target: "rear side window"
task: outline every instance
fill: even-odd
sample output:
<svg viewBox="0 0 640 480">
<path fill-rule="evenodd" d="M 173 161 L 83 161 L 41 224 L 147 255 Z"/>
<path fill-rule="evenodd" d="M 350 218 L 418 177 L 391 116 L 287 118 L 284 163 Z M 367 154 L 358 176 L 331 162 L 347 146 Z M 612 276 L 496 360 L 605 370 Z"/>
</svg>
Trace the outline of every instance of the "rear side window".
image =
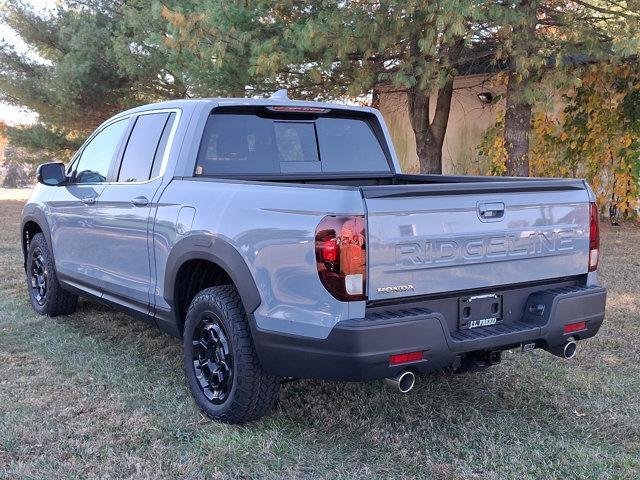
<svg viewBox="0 0 640 480">
<path fill-rule="evenodd" d="M 159 175 L 162 162 L 168 142 L 168 140 L 174 124 L 176 116 L 176 113 L 170 113 L 169 117 L 166 123 L 155 155 L 151 173 L 150 178 L 154 178 Z"/>
<path fill-rule="evenodd" d="M 196 175 L 218 175 L 223 174 L 242 175 L 328 172 L 335 173 L 374 172 L 388 172 L 390 168 L 383 150 L 368 121 L 362 118 L 322 117 L 307 119 L 274 118 L 244 113 L 216 113 L 209 117 L 202 139 L 196 167 Z"/>
<path fill-rule="evenodd" d="M 123 119 L 110 124 L 103 129 L 97 134 L 93 138 L 84 148 L 78 161 L 75 170 L 75 181 L 78 183 L 100 183 L 106 181 L 110 166 L 125 130 L 128 124 L 128 119 Z"/>
<path fill-rule="evenodd" d="M 138 116 L 128 138 L 118 176 L 118 182 L 136 182 L 145 181 L 153 177 L 152 170 L 158 171 L 166 145 L 166 138 L 165 131 L 170 130 L 170 113 L 160 113 L 146 114 Z M 164 146 L 162 140 L 165 136 Z"/>
</svg>

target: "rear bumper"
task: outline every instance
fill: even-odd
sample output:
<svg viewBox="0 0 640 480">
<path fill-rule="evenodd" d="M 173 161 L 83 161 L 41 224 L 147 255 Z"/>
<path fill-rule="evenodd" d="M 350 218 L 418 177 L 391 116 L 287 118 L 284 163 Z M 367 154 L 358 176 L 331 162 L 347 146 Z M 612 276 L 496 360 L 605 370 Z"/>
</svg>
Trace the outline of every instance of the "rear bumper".
<svg viewBox="0 0 640 480">
<path fill-rule="evenodd" d="M 596 286 L 570 286 L 537 291 L 528 296 L 522 317 L 517 320 L 471 330 L 451 330 L 443 314 L 424 308 L 409 308 L 383 314 L 378 313 L 367 318 L 339 322 L 326 339 L 320 340 L 262 331 L 253 331 L 257 352 L 264 369 L 273 374 L 285 377 L 356 381 L 386 378 L 408 368 L 419 373 L 431 371 L 455 365 L 466 355 L 473 352 L 503 350 L 517 347 L 525 343 L 535 343 L 538 348 L 553 350 L 564 345 L 569 337 L 579 340 L 595 336 L 604 319 L 606 289 Z M 388 360 L 391 355 L 423 350 L 423 360 L 391 367 Z M 564 333 L 564 325 L 586 321 L 586 329 L 568 334 Z M 529 306 L 544 304 L 544 312 L 536 314 L 530 313 Z"/>
</svg>

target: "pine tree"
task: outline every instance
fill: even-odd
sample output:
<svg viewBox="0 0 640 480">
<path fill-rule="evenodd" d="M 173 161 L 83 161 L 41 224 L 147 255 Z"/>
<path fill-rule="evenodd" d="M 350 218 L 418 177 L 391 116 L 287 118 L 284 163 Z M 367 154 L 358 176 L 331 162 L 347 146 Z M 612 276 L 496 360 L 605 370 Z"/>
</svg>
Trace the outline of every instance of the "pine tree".
<svg viewBox="0 0 640 480">
<path fill-rule="evenodd" d="M 3 3 L 1 20 L 18 34 L 31 51 L 29 55 L 17 51 L 10 43 L 0 43 L 0 100 L 10 104 L 28 108 L 38 113 L 38 123 L 30 128 L 8 128 L 12 143 L 36 149 L 43 148 L 53 151 L 72 151 L 84 137 L 110 116 L 135 105 L 148 101 L 185 96 L 185 90 L 180 78 L 172 76 L 163 66 L 168 62 L 162 51 L 144 42 L 153 37 L 151 32 L 163 31 L 165 22 L 158 14 L 156 20 L 151 14 L 152 0 L 113 1 L 103 0 L 65 1 L 51 14 L 38 13 L 27 4 L 12 2 Z"/>
<path fill-rule="evenodd" d="M 200 88 L 217 87 L 224 74 L 230 75 L 228 84 L 232 90 L 247 94 L 258 94 L 284 87 L 288 88 L 296 98 L 331 99 L 347 96 L 356 97 L 368 94 L 383 83 L 390 84 L 407 91 L 411 123 L 416 136 L 417 152 L 422 172 L 439 174 L 442 170 L 442 146 L 447 125 L 456 70 L 461 63 L 471 61 L 463 53 L 468 42 L 479 2 L 470 0 L 433 2 L 428 0 L 391 0 L 376 2 L 329 0 L 308 3 L 295 0 L 249 2 L 205 0 L 190 7 L 164 13 L 175 29 L 171 43 L 189 63 L 183 67 L 192 73 Z M 429 119 L 430 94 L 436 89 L 435 115 Z"/>
<path fill-rule="evenodd" d="M 16 31 L 35 54 L 23 55 L 6 43 L 0 43 L 0 101 L 27 107 L 39 114 L 39 124 L 29 129 L 8 129 L 13 142 L 30 147 L 71 152 L 82 138 L 112 114 L 134 105 L 164 99 L 197 96 L 261 96 L 286 86 L 296 98 L 330 99 L 368 95 L 386 83 L 407 92 L 409 113 L 416 140 L 418 156 L 423 173 L 442 172 L 442 146 L 447 127 L 455 74 L 475 63 L 495 62 L 497 68 L 508 68 L 507 112 L 505 116 L 505 138 L 509 152 L 508 173 L 527 174 L 528 133 L 536 82 L 549 70 L 612 54 L 627 55 L 638 52 L 638 0 L 512 0 L 497 2 L 486 0 L 388 0 L 372 2 L 329 0 L 312 2 L 255 0 L 163 0 L 62 0 L 54 14 L 42 16 L 25 4 L 4 0 L 1 20 Z M 436 103 L 433 116 L 429 115 L 432 93 Z"/>
</svg>

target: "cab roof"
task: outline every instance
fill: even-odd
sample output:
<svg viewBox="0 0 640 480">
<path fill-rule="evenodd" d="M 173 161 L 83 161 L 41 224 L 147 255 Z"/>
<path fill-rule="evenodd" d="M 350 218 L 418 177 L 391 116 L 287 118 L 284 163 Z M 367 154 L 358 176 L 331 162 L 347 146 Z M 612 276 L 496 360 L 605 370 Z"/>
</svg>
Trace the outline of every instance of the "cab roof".
<svg viewBox="0 0 640 480">
<path fill-rule="evenodd" d="M 181 99 L 165 101 L 143 105 L 124 111 L 115 116 L 129 115 L 129 114 L 152 110 L 170 108 L 190 109 L 195 108 L 200 105 L 209 105 L 212 109 L 218 107 L 230 107 L 237 106 L 241 107 L 262 106 L 312 107 L 336 110 L 336 109 L 372 113 L 374 109 L 367 107 L 326 102 L 307 101 L 299 100 L 293 100 L 286 98 L 275 98 L 211 98 Z"/>
</svg>

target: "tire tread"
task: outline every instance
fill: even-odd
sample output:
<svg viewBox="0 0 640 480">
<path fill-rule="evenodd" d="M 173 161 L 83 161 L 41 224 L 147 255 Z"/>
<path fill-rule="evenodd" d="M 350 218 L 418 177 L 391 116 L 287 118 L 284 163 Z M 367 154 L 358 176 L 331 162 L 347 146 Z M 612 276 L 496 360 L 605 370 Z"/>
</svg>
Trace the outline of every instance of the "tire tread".
<svg viewBox="0 0 640 480">
<path fill-rule="evenodd" d="M 27 285 L 29 289 L 31 302 L 34 310 L 42 315 L 46 315 L 51 317 L 72 315 L 76 310 L 78 301 L 78 296 L 64 289 L 60 284 L 57 275 L 52 255 L 48 244 L 46 238 L 43 233 L 37 233 L 31 240 L 29 244 L 27 268 L 30 263 L 30 258 L 34 249 L 39 246 L 43 252 L 47 270 L 49 272 L 47 289 L 48 289 L 46 301 L 42 306 L 35 304 L 30 292 L 29 277 L 29 273 L 27 269 Z"/>
<path fill-rule="evenodd" d="M 244 423 L 256 420 L 270 413 L 278 398 L 280 383 L 279 378 L 263 372 L 254 346 L 249 326 L 241 299 L 235 287 L 231 285 L 224 285 L 205 289 L 198 293 L 192 301 L 187 314 L 187 324 L 190 320 L 191 314 L 203 303 L 214 306 L 223 316 L 228 328 L 234 352 L 234 382 L 237 382 L 235 392 L 229 400 L 232 404 L 221 413 L 216 413 L 208 409 L 210 405 L 202 404 L 196 392 L 192 392 L 199 407 L 205 414 L 213 418 L 227 423 L 236 424 Z M 185 333 L 185 345 L 192 340 Z M 189 364 L 185 358 L 185 368 L 189 368 Z M 185 331 L 191 326 L 186 326 Z"/>
</svg>

